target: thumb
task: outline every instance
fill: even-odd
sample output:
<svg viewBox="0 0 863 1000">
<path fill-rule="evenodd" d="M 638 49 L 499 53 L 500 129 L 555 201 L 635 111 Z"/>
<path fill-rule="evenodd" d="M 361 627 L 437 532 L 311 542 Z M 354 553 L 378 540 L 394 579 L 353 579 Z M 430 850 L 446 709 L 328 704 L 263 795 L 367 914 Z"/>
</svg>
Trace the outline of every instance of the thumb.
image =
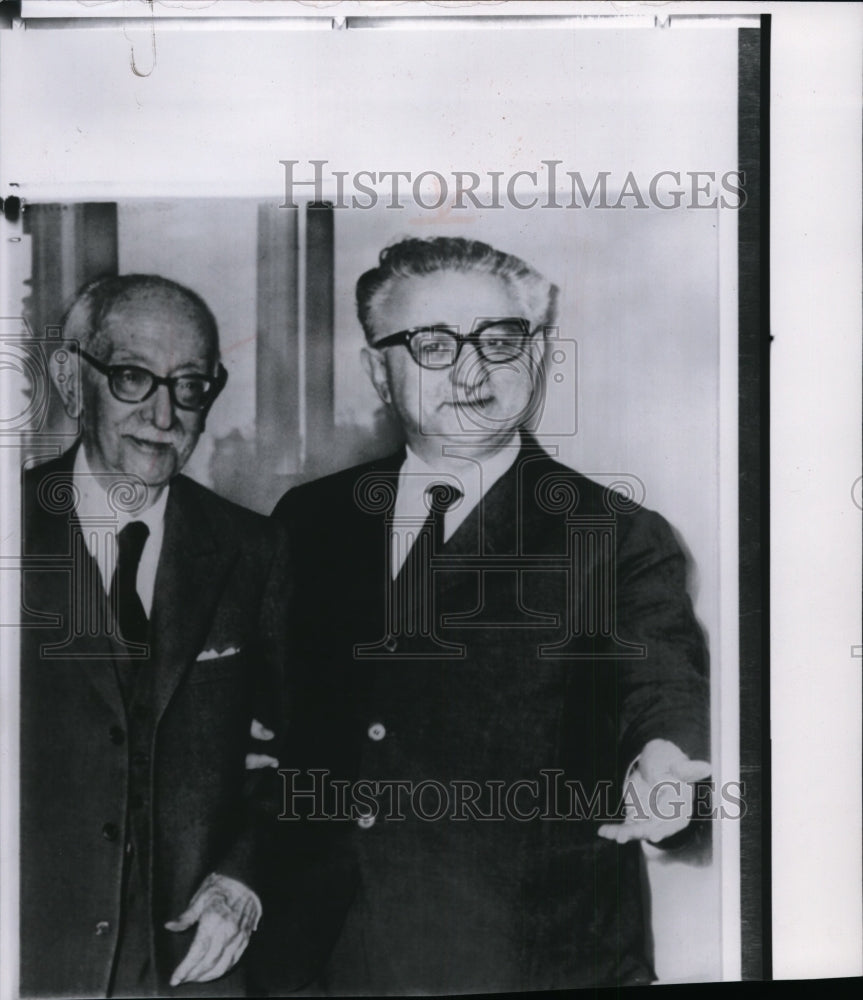
<svg viewBox="0 0 863 1000">
<path fill-rule="evenodd" d="M 712 771 L 712 766 L 709 762 L 701 760 L 691 760 L 687 758 L 674 762 L 672 769 L 676 777 L 688 781 L 697 781 L 705 779 L 711 775 Z"/>
<path fill-rule="evenodd" d="M 181 932 L 186 930 L 197 922 L 203 909 L 203 904 L 200 896 L 196 896 L 186 910 L 177 917 L 176 920 L 168 921 L 164 924 L 165 928 L 173 932 Z"/>
</svg>

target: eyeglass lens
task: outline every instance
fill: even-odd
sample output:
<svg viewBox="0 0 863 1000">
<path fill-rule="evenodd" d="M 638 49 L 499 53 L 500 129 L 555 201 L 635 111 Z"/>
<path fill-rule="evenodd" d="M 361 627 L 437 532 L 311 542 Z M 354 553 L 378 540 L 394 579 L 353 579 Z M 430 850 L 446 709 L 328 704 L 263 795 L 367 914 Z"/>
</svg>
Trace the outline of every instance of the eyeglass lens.
<svg viewBox="0 0 863 1000">
<path fill-rule="evenodd" d="M 459 344 L 468 339 L 477 345 L 479 352 L 484 359 L 493 363 L 499 363 L 512 360 L 522 352 L 525 341 L 525 330 L 523 324 L 513 321 L 503 321 L 483 326 L 469 338 L 461 338 L 457 331 L 444 327 L 437 327 L 418 332 L 411 340 L 409 346 L 416 361 L 424 367 L 433 368 L 445 368 L 453 365 L 459 352 Z"/>
<path fill-rule="evenodd" d="M 146 369 L 134 367 L 111 368 L 109 376 L 112 391 L 120 400 L 128 402 L 140 402 L 147 398 L 154 390 L 157 384 L 157 377 Z M 202 376 L 189 375 L 176 377 L 167 381 L 170 387 L 172 396 L 178 406 L 188 408 L 198 408 L 205 403 L 210 390 L 211 380 Z"/>
</svg>

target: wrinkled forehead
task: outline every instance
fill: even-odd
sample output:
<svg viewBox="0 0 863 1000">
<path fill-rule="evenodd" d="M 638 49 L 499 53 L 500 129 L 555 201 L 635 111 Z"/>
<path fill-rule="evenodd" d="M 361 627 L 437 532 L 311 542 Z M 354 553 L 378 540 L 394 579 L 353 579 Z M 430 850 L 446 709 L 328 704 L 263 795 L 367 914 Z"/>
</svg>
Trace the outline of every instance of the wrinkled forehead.
<svg viewBox="0 0 863 1000">
<path fill-rule="evenodd" d="M 370 313 L 377 337 L 422 325 L 446 324 L 458 327 L 462 333 L 470 332 L 477 320 L 524 315 L 524 307 L 517 290 L 509 281 L 498 275 L 476 270 L 458 271 L 441 270 L 426 275 L 392 278 L 381 288 L 373 301 Z"/>
<path fill-rule="evenodd" d="M 217 359 L 219 350 L 217 334 L 208 316 L 187 296 L 169 289 L 132 289 L 113 302 L 101 321 L 94 337 L 102 344 L 103 352 L 138 347 L 163 350 L 175 355 L 210 361 Z"/>
</svg>

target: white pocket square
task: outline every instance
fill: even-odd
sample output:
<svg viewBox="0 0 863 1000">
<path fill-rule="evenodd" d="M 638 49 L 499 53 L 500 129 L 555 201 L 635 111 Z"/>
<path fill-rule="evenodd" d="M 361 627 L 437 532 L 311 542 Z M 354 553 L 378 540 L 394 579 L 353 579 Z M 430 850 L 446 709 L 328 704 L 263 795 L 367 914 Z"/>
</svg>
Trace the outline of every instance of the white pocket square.
<svg viewBox="0 0 863 1000">
<path fill-rule="evenodd" d="M 203 651 L 197 656 L 196 661 L 203 661 L 226 657 L 235 654 L 239 652 L 239 647 L 229 646 L 220 651 L 214 648 L 208 649 Z"/>
</svg>

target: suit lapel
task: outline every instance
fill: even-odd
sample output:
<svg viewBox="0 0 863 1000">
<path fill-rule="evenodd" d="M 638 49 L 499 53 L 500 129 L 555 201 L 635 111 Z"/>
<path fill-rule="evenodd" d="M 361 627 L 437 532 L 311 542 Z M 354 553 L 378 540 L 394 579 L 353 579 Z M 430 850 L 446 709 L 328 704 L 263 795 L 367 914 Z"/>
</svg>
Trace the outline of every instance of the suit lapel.
<svg viewBox="0 0 863 1000">
<path fill-rule="evenodd" d="M 204 642 L 226 577 L 236 557 L 236 548 L 233 541 L 217 535 L 206 514 L 183 478 L 179 477 L 171 484 L 165 517 L 165 531 L 156 576 L 152 614 L 155 717 L 159 719 L 185 672 Z"/>
<path fill-rule="evenodd" d="M 111 707 L 122 713 L 123 702 L 115 671 L 114 658 L 124 648 L 111 634 L 108 620 L 107 597 L 97 564 L 88 551 L 74 508 L 73 466 L 76 448 L 72 448 L 59 458 L 36 469 L 26 487 L 22 514 L 26 520 L 23 526 L 23 608 L 25 625 L 43 623 L 46 628 L 33 627 L 27 640 L 36 645 L 39 664 L 49 667 L 52 662 L 77 662 L 83 664 L 82 675 Z M 57 627 L 46 627 L 55 621 Z"/>
<path fill-rule="evenodd" d="M 530 437 L 524 436 L 521 448 L 512 466 L 497 481 L 451 537 L 443 548 L 444 565 L 452 558 L 452 568 L 438 574 L 436 593 L 456 614 L 447 621 L 454 626 L 460 622 L 476 625 L 482 620 L 490 624 L 519 624 L 523 627 L 556 626 L 556 615 L 527 610 L 523 605 L 524 575 L 511 567 L 496 571 L 495 557 L 530 555 L 542 551 L 547 539 L 547 515 L 537 500 L 537 486 L 544 473 L 553 469 L 554 465 L 545 451 Z M 459 556 L 483 556 L 482 566 L 473 563 L 473 573 L 456 572 Z M 458 588 L 465 588 L 467 606 L 459 609 Z M 478 594 L 481 606 L 469 611 Z M 479 592 L 480 576 L 484 577 Z"/>
<path fill-rule="evenodd" d="M 358 481 L 354 497 L 355 518 L 352 522 L 350 542 L 356 579 L 358 583 L 354 597 L 358 619 L 384 628 L 391 575 L 391 545 L 392 521 L 401 467 L 406 453 L 402 450 L 376 463 Z"/>
<path fill-rule="evenodd" d="M 446 555 L 513 554 L 524 551 L 523 538 L 532 532 L 538 513 L 534 495 L 539 463 L 548 464 L 550 460 L 546 452 L 529 437 L 525 437 L 513 464 L 494 484 L 455 532 L 443 548 Z"/>
</svg>

